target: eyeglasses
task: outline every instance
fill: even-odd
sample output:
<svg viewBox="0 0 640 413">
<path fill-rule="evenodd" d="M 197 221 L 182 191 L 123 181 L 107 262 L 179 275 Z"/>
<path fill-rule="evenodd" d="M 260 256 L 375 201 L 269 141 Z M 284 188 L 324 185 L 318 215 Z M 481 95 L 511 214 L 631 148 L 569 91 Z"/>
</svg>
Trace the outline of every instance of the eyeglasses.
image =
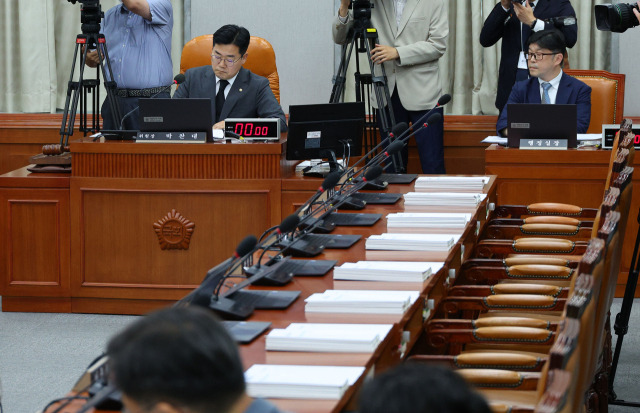
<svg viewBox="0 0 640 413">
<path fill-rule="evenodd" d="M 552 55 L 558 54 L 558 52 L 553 52 L 555 53 L 527 53 L 524 55 L 526 60 L 538 61 L 543 59 L 545 57 L 543 56 Z"/>
<path fill-rule="evenodd" d="M 240 60 L 242 59 L 242 56 L 234 60 L 235 59 L 229 58 L 224 58 L 221 56 L 217 54 L 212 54 L 211 56 L 215 61 L 217 63 L 224 62 L 226 66 L 232 66 Z"/>
</svg>

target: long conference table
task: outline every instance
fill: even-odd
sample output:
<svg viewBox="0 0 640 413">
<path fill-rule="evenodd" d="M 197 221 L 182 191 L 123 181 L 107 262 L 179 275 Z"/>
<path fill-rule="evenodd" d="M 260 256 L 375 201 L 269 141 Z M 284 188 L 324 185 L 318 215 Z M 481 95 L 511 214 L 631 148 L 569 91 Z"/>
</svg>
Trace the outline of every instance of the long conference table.
<svg viewBox="0 0 640 413">
<path fill-rule="evenodd" d="M 245 370 L 255 364 L 348 366 L 364 367 L 364 373 L 338 400 L 300 399 L 269 399 L 284 411 L 304 413 L 320 413 L 350 411 L 357 407 L 358 392 L 365 380 L 399 363 L 413 351 L 419 351 L 426 342 L 424 327 L 427 320 L 434 316 L 436 307 L 442 298 L 446 296 L 448 287 L 452 285 L 462 262 L 472 254 L 477 236 L 490 216 L 496 197 L 496 178 L 492 175 L 483 192 L 488 195 L 478 206 L 457 242 L 450 251 L 441 269 L 422 283 L 355 281 L 333 281 L 333 270 L 321 277 L 294 277 L 291 283 L 281 287 L 250 286 L 249 289 L 279 289 L 301 291 L 300 297 L 286 310 L 258 310 L 246 321 L 267 321 L 272 323 L 271 328 L 283 328 L 292 323 L 342 323 L 393 324 L 392 328 L 373 353 L 355 353 L 266 351 L 266 332 L 249 344 L 239 346 Z M 323 292 L 330 289 L 377 290 L 397 290 L 420 291 L 419 298 L 401 315 L 363 314 L 305 314 L 305 299 L 314 293 Z M 331 234 L 360 234 L 363 238 L 347 250 L 327 249 L 320 255 L 311 259 L 337 260 L 338 264 L 366 260 L 365 240 L 368 236 L 387 232 L 387 214 L 404 211 L 403 199 L 392 205 L 369 205 L 360 212 L 381 214 L 382 218 L 372 227 L 338 226 Z M 288 185 L 298 188 L 317 188 L 319 180 L 292 177 Z M 406 185 L 389 185 L 385 192 L 405 194 L 414 190 L 414 183 Z M 68 411 L 73 412 L 82 404 L 76 401 Z"/>
<path fill-rule="evenodd" d="M 249 233 L 258 234 L 269 226 L 277 224 L 313 194 L 321 181 L 296 175 L 283 157 L 285 142 L 247 145 L 155 145 L 114 142 L 77 141 L 72 144 L 73 169 L 71 174 L 32 174 L 24 168 L 1 176 L 0 229 L 4 229 L 2 260 L 6 270 L 0 285 L 4 311 L 108 312 L 126 314 L 141 314 L 176 301 L 197 286 L 208 269 L 229 256 L 237 242 Z M 462 261 L 472 254 L 476 239 L 496 202 L 496 178 L 492 175 L 484 190 L 487 196 L 477 208 L 459 240 L 450 251 L 441 270 L 422 283 L 399 283 L 334 281 L 331 272 L 322 277 L 296 277 L 282 289 L 302 291 L 300 296 L 287 310 L 256 310 L 248 321 L 270 321 L 273 328 L 284 327 L 293 322 L 366 323 L 393 324 L 393 328 L 373 353 L 330 353 L 274 352 L 265 350 L 265 335 L 240 348 L 245 369 L 254 364 L 295 364 L 361 366 L 366 372 L 337 400 L 273 399 L 274 403 L 284 410 L 296 412 L 338 412 L 355 408 L 358 390 L 365 379 L 397 363 L 426 343 L 423 327 L 455 278 Z M 329 289 L 411 290 L 420 292 L 420 298 L 401 316 L 332 314 L 307 316 L 304 310 L 304 298 Z M 401 200 L 394 205 L 369 205 L 361 212 L 382 214 L 383 218 L 371 227 L 337 227 L 333 233 L 362 235 L 362 239 L 348 250 L 327 249 L 315 259 L 335 259 L 340 263 L 366 260 L 365 237 L 386 232 L 386 214 L 405 211 Z M 193 230 L 188 248 L 162 248 L 156 230 L 166 216 Z M 386 192 L 405 193 L 413 191 L 413 185 L 389 185 Z M 169 228 L 165 244 L 173 242 L 174 246 L 186 242 Z M 251 289 L 274 288 L 251 286 Z"/>
</svg>

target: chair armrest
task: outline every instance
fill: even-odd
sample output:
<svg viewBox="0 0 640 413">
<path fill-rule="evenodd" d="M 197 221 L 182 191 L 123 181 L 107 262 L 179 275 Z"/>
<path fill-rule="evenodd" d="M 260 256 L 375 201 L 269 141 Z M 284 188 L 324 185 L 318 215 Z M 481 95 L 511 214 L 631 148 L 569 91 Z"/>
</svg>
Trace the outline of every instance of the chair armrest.
<svg viewBox="0 0 640 413">
<path fill-rule="evenodd" d="M 475 311 L 486 312 L 491 310 L 534 311 L 561 311 L 566 303 L 566 299 L 545 295 L 523 294 L 502 294 L 483 297 L 467 297 L 449 296 L 442 299 L 441 304 L 441 310 L 448 314 L 457 314 L 461 311 Z"/>
<path fill-rule="evenodd" d="M 485 317 L 473 320 L 469 319 L 433 319 L 428 322 L 426 327 L 427 335 L 431 330 L 454 329 L 474 329 L 484 327 L 494 327 L 498 326 L 513 327 L 526 327 L 544 329 L 555 331 L 557 324 L 540 318 L 520 317 L 515 314 L 513 317 L 505 316 L 507 317 L 497 316 Z"/>
<path fill-rule="evenodd" d="M 468 267 L 461 271 L 456 281 L 456 285 L 473 284 L 487 284 L 492 285 L 497 283 L 502 280 L 538 280 L 561 281 L 566 281 L 571 279 L 575 271 L 573 268 L 555 265 L 533 264 L 531 265 L 516 265 L 509 267 L 495 268 L 497 267 Z"/>
<path fill-rule="evenodd" d="M 529 216 L 543 215 L 566 216 L 574 218 L 594 218 L 597 213 L 597 209 L 591 208 L 583 208 L 574 205 L 558 203 L 536 203 L 528 205 L 500 205 L 495 208 L 495 217 L 504 217 L 519 218 Z"/>
<path fill-rule="evenodd" d="M 507 370 L 530 371 L 540 371 L 547 359 L 546 355 L 541 354 L 538 356 L 529 353 L 510 351 L 512 352 L 504 351 L 498 352 L 489 351 L 485 352 L 475 352 L 463 353 L 457 356 L 447 355 L 418 355 L 412 356 L 408 359 L 414 362 L 447 364 L 449 367 L 458 369 L 462 368 L 467 369 L 496 369 Z"/>
<path fill-rule="evenodd" d="M 477 243 L 476 250 L 476 256 L 482 258 L 505 258 L 512 254 L 551 254 L 574 255 L 582 255 L 586 249 L 587 241 L 575 241 L 553 238 L 531 238 L 523 238 L 516 240 L 482 240 Z"/>
<path fill-rule="evenodd" d="M 476 387 L 485 388 L 497 388 L 517 390 L 536 390 L 538 382 L 540 378 L 540 373 L 534 372 L 531 373 L 506 370 L 492 369 L 458 369 L 457 372 L 469 383 Z"/>
</svg>

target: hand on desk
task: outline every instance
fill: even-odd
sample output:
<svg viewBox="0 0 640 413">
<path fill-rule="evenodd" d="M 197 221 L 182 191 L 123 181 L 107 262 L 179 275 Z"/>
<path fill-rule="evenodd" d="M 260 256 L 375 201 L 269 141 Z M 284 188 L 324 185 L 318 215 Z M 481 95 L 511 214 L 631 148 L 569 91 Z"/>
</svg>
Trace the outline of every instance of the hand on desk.
<svg viewBox="0 0 640 413">
<path fill-rule="evenodd" d="M 212 126 L 212 129 L 224 129 L 225 127 L 225 121 L 220 121 Z"/>
</svg>

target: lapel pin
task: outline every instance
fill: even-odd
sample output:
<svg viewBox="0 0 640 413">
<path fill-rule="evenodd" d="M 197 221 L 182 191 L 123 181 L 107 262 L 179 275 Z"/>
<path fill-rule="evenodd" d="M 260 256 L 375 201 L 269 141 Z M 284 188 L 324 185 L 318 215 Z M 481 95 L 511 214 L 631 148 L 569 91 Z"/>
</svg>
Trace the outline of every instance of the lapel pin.
<svg viewBox="0 0 640 413">
<path fill-rule="evenodd" d="M 240 92 L 242 92 L 244 90 L 240 88 L 239 91 Z"/>
</svg>

